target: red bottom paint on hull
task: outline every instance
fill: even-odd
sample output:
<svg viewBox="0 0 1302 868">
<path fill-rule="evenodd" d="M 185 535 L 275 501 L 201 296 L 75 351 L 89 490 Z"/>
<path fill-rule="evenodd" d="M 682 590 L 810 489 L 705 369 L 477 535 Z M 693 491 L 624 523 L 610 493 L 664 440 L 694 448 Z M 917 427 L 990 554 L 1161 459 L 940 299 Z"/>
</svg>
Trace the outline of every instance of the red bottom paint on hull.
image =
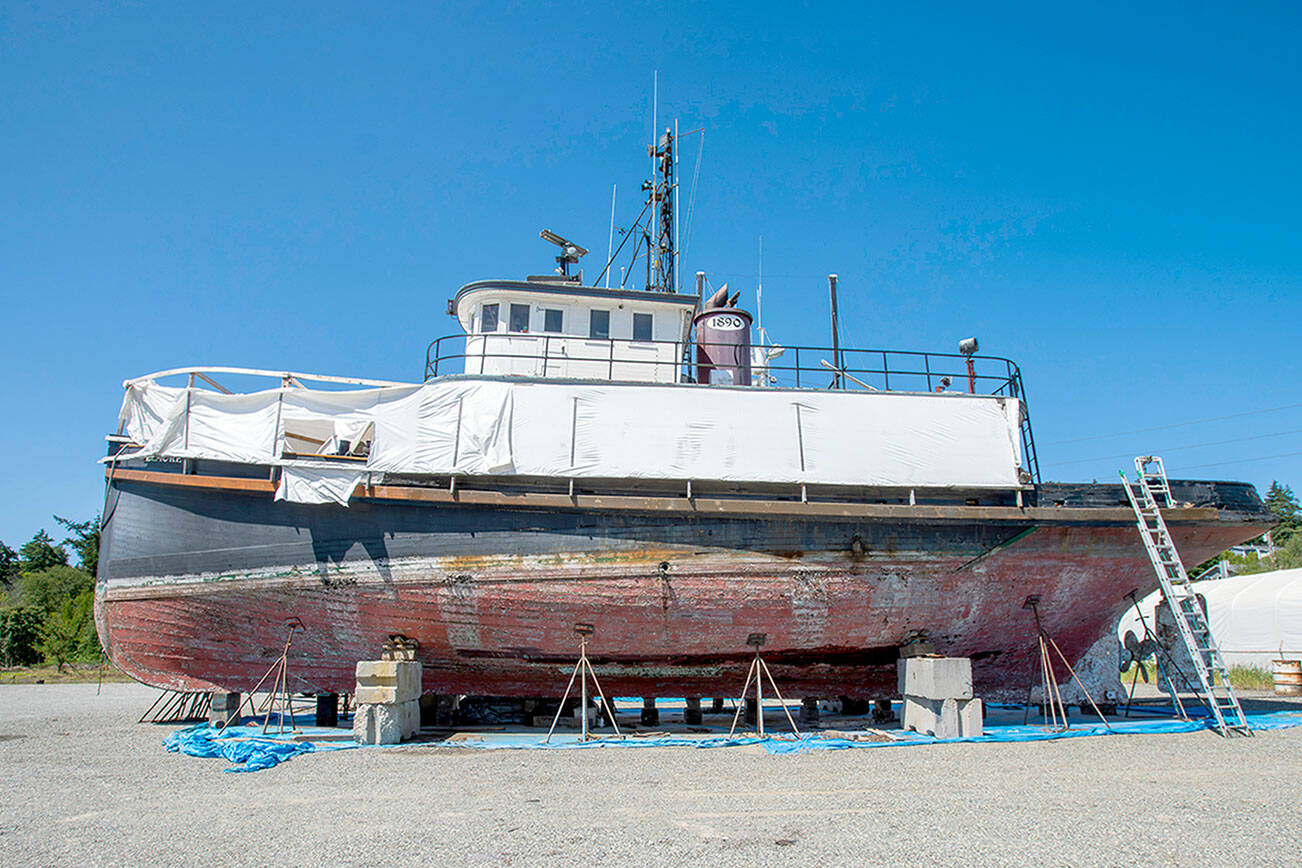
<svg viewBox="0 0 1302 868">
<path fill-rule="evenodd" d="M 895 694 L 895 662 L 900 644 L 924 635 L 937 653 L 973 658 L 977 694 L 990 699 L 1022 699 L 1033 674 L 1034 618 L 1022 606 L 1028 595 L 1039 595 L 1043 624 L 1073 664 L 1114 625 L 1132 588 L 1144 593 L 1156 582 L 1133 527 L 1042 526 L 977 561 L 959 555 L 808 553 L 799 558 L 674 552 L 671 570 L 660 570 L 664 550 L 625 556 L 616 574 L 548 575 L 540 569 L 449 583 L 445 567 L 420 577 L 385 580 L 304 574 L 274 579 L 231 579 L 166 587 L 99 590 L 97 625 L 114 662 L 142 682 L 175 690 L 251 690 L 282 651 L 288 618 L 303 622 L 289 653 L 289 686 L 305 692 L 352 692 L 355 661 L 375 658 L 387 635 L 398 633 L 418 640 L 426 693 L 551 697 L 562 692 L 576 656 L 575 623 L 596 625 L 589 652 L 608 695 L 736 695 L 753 653 L 745 644 L 749 632 L 768 633 L 765 658 L 785 695 L 872 698 Z M 1198 563 L 1256 530 L 1227 523 L 1171 527 L 1187 563 Z"/>
</svg>

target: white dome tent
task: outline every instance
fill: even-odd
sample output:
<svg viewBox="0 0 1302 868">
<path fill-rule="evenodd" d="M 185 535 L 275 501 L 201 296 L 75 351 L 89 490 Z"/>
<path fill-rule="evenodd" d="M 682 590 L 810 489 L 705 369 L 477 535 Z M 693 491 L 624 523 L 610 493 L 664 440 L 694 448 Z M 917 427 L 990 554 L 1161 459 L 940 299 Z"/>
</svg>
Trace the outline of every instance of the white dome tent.
<svg viewBox="0 0 1302 868">
<path fill-rule="evenodd" d="M 1302 569 L 1289 569 L 1196 583 L 1193 588 L 1206 602 L 1210 628 L 1228 666 L 1250 666 L 1270 672 L 1274 659 L 1302 659 Z M 1142 639 L 1143 629 L 1133 608 L 1119 620 L 1118 637 L 1124 643 L 1125 632 L 1132 630 Z M 1153 612 L 1160 599 L 1160 591 L 1156 591 L 1139 602 L 1151 630 L 1154 626 Z"/>
</svg>

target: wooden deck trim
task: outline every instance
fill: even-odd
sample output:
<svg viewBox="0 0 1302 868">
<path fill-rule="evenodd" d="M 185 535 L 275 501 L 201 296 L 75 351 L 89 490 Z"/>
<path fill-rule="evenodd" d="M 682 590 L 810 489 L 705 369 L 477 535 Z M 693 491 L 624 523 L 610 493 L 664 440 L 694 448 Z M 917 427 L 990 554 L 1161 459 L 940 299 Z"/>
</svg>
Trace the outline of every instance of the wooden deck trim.
<svg viewBox="0 0 1302 868">
<path fill-rule="evenodd" d="M 1023 507 L 845 503 L 647 496 L 526 493 L 460 489 L 454 492 L 446 489 L 415 486 L 361 484 L 355 496 L 372 500 L 521 508 L 614 511 L 666 512 L 688 515 L 784 515 L 804 517 L 970 521 L 1043 522 L 1063 524 L 1134 523 L 1134 513 L 1126 507 Z M 114 480 L 255 494 L 274 494 L 277 486 L 268 479 L 209 476 L 120 469 L 105 476 Z M 1180 507 L 1163 510 L 1165 520 L 1175 523 L 1220 521 L 1220 510 L 1204 507 Z"/>
</svg>

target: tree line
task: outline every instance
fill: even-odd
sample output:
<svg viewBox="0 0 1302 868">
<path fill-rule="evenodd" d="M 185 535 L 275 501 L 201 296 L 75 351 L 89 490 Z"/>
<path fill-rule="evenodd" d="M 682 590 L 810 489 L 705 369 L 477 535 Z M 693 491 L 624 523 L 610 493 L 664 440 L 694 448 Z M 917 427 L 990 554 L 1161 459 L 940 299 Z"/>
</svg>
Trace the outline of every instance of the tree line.
<svg viewBox="0 0 1302 868">
<path fill-rule="evenodd" d="M 0 541 L 0 665 L 7 667 L 47 662 L 62 668 L 70 662 L 92 662 L 99 659 L 100 647 L 93 619 L 94 588 L 100 535 L 99 517 L 80 522 L 53 516 L 67 536 L 58 542 L 43 528 L 16 551 Z M 77 560 L 76 567 L 68 562 L 74 554 Z"/>
<path fill-rule="evenodd" d="M 1227 553 L 1208 562 L 1209 566 L 1222 557 L 1230 563 L 1232 573 L 1247 574 L 1277 570 L 1302 568 L 1302 507 L 1290 486 L 1273 481 L 1264 499 L 1267 508 L 1277 517 L 1279 523 L 1269 534 L 1273 554 L 1264 557 Z M 1265 543 L 1264 535 L 1257 543 Z"/>
</svg>

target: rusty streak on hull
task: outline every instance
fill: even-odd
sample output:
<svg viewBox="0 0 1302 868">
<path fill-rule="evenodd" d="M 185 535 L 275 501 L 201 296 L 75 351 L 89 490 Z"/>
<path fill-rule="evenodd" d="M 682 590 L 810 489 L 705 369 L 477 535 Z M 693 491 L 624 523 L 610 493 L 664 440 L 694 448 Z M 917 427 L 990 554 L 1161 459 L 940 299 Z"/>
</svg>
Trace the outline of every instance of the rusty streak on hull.
<svg viewBox="0 0 1302 868">
<path fill-rule="evenodd" d="M 898 507 L 855 515 L 802 513 L 798 501 L 778 515 L 680 516 L 643 505 L 596 509 L 565 499 L 567 508 L 433 500 L 426 488 L 400 499 L 376 485 L 350 508 L 272 504 L 261 479 L 242 488 L 205 482 L 200 492 L 180 490 L 193 476 L 161 480 L 121 472 L 111 485 L 96 605 L 97 626 L 113 661 L 136 678 L 159 687 L 188 690 L 249 690 L 279 653 L 285 620 L 297 616 L 305 625 L 290 654 L 290 686 L 303 691 L 351 692 L 355 661 L 374 657 L 385 636 L 398 632 L 419 640 L 426 692 L 529 696 L 557 694 L 574 662 L 576 621 L 597 625 L 589 653 L 606 689 L 618 695 L 727 695 L 737 691 L 750 660 L 744 637 L 751 632 L 768 632 L 766 659 L 784 691 L 794 695 L 871 697 L 893 694 L 898 646 L 923 634 L 942 653 L 973 658 L 978 691 L 990 698 L 1022 698 L 1030 676 L 1034 624 L 1022 601 L 1038 593 L 1045 626 L 1074 661 L 1111 627 L 1134 587 L 1144 592 L 1156 584 L 1134 525 L 1112 508 Z M 1196 563 L 1267 528 L 1265 519 L 1191 508 L 1169 511 L 1168 522 L 1187 563 Z"/>
</svg>

